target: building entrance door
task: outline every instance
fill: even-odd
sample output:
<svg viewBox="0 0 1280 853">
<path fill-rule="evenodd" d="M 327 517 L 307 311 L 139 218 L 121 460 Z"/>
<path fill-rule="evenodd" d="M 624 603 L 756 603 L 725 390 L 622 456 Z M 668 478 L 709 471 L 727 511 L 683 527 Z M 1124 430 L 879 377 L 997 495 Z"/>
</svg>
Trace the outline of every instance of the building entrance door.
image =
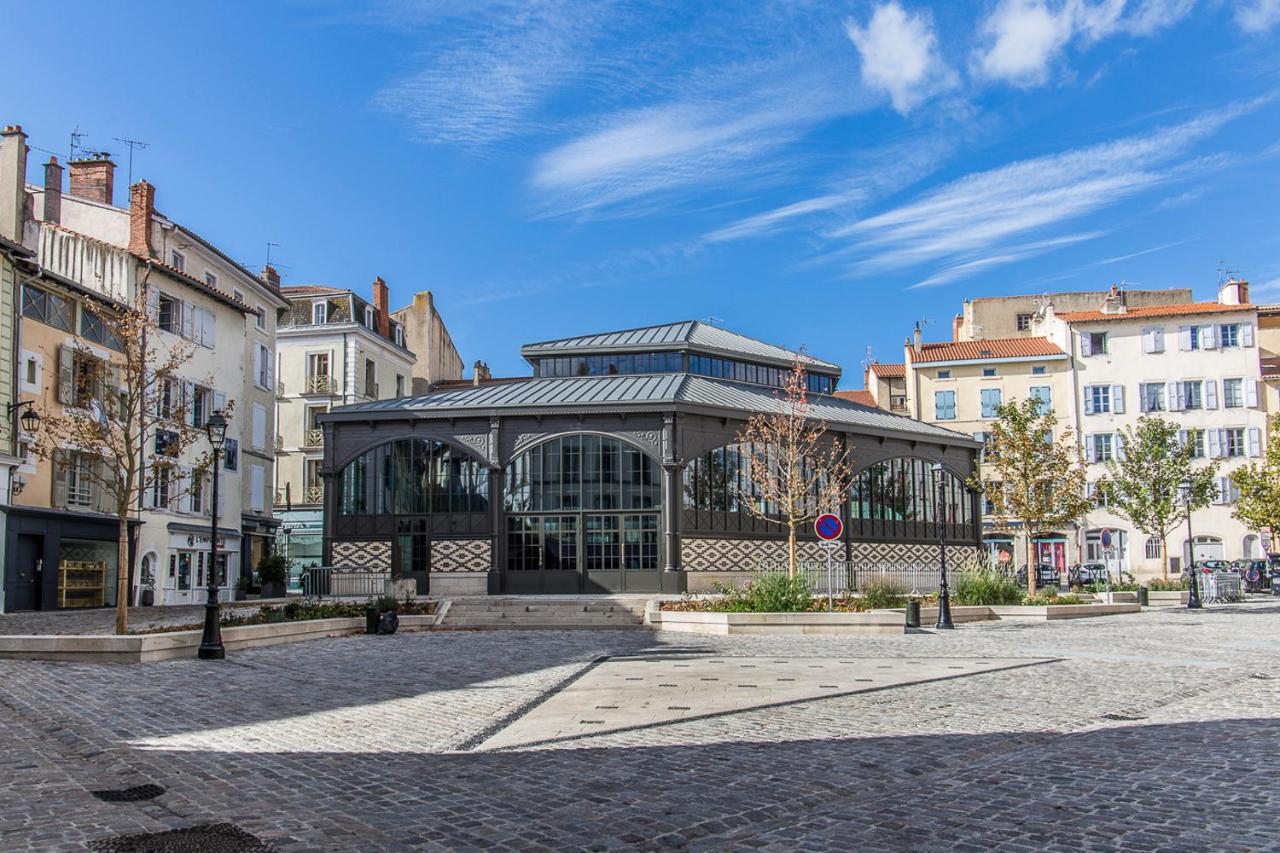
<svg viewBox="0 0 1280 853">
<path fill-rule="evenodd" d="M 18 534 L 15 553 L 10 556 L 11 573 L 6 598 L 6 609 L 10 611 L 41 609 L 41 591 L 43 570 L 43 536 Z"/>
<path fill-rule="evenodd" d="M 516 594 L 549 594 L 657 592 L 660 584 L 658 545 L 658 513 L 579 513 L 541 516 L 509 516 L 507 521 L 506 564 L 503 580 L 503 592 Z"/>
</svg>

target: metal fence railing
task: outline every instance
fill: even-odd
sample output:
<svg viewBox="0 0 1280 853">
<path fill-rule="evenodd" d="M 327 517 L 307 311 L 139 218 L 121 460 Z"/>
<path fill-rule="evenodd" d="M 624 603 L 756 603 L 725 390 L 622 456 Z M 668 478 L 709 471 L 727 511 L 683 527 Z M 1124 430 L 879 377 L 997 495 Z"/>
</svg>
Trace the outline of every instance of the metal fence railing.
<svg viewBox="0 0 1280 853">
<path fill-rule="evenodd" d="M 389 572 L 371 572 L 329 567 L 312 567 L 303 569 L 299 579 L 303 596 L 319 598 L 353 598 L 364 599 L 382 596 L 385 592 L 387 583 L 392 578 Z"/>
<path fill-rule="evenodd" d="M 908 592 L 927 593 L 937 592 L 939 586 L 940 572 L 937 563 L 892 563 L 857 561 L 831 561 L 831 589 L 834 594 L 861 592 L 870 583 L 890 583 Z M 826 594 L 828 587 L 828 568 L 825 560 L 800 560 L 797 564 L 797 572 L 808 580 L 810 588 L 815 594 Z M 788 568 L 787 560 L 769 561 L 757 561 L 755 571 L 762 573 L 786 573 Z"/>
</svg>

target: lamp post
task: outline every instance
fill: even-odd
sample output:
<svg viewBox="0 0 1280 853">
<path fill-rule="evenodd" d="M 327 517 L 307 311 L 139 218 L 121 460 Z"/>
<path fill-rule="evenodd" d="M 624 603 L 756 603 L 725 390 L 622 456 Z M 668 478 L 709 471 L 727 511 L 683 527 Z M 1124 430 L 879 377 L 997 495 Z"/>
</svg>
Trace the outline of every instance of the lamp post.
<svg viewBox="0 0 1280 853">
<path fill-rule="evenodd" d="M 209 417 L 206 424 L 206 430 L 212 449 L 211 531 L 209 573 L 204 627 L 197 658 L 204 660 L 220 660 L 226 657 L 220 630 L 219 583 L 217 564 L 218 542 L 218 489 L 219 457 L 226 437 L 227 421 L 221 411 L 215 410 Z"/>
<path fill-rule="evenodd" d="M 941 462 L 936 462 L 931 467 L 937 483 L 937 509 L 935 521 L 937 525 L 940 565 L 939 601 L 936 629 L 954 629 L 951 614 L 946 568 L 945 535 L 946 504 L 945 499 L 945 469 Z"/>
<path fill-rule="evenodd" d="M 1181 486 L 1187 520 L 1188 554 L 1188 568 L 1190 581 L 1189 594 L 1187 605 L 1187 609 L 1200 609 L 1202 606 L 1199 593 L 1197 575 L 1194 556 L 1194 538 L 1192 533 L 1190 504 L 1192 484 L 1189 479 L 1183 482 Z"/>
</svg>

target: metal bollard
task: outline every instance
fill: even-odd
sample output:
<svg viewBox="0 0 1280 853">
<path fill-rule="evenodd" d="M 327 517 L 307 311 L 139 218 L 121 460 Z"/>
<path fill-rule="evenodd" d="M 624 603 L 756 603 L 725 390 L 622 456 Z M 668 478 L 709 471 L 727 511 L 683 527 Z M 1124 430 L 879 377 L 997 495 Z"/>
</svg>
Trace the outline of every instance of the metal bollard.
<svg viewBox="0 0 1280 853">
<path fill-rule="evenodd" d="M 1149 591 L 1147 585 L 1140 585 L 1137 590 L 1137 596 L 1138 604 L 1142 607 L 1149 607 Z"/>
<path fill-rule="evenodd" d="M 376 606 L 371 605 L 366 608 L 365 614 L 366 618 L 366 634 L 378 634 L 378 627 L 381 615 L 380 612 Z"/>
<path fill-rule="evenodd" d="M 910 628 L 919 628 L 921 624 L 921 607 L 919 601 L 914 600 L 907 602 L 905 613 L 905 627 Z"/>
</svg>

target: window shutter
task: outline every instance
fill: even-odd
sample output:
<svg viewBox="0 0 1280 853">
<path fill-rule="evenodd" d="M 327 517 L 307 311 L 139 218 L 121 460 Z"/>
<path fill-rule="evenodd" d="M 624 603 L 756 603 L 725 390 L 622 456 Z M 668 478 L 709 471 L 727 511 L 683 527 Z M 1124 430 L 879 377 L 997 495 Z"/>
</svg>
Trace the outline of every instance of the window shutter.
<svg viewBox="0 0 1280 853">
<path fill-rule="evenodd" d="M 1139 413 L 1145 413 L 1148 411 L 1148 402 L 1147 383 L 1139 383 L 1138 387 L 1139 391 Z"/>
<path fill-rule="evenodd" d="M 1123 414 L 1125 410 L 1124 407 L 1124 387 L 1121 385 L 1113 385 L 1111 388 L 1111 410 L 1113 414 Z"/>
<path fill-rule="evenodd" d="M 180 302 L 182 320 L 181 333 L 183 337 L 189 340 L 194 339 L 194 306 L 184 302 Z"/>
<path fill-rule="evenodd" d="M 52 505 L 57 508 L 66 508 L 69 476 L 68 467 L 68 452 L 63 450 L 54 451 L 52 458 L 53 478 L 51 501 Z"/>
<path fill-rule="evenodd" d="M 1222 441 L 1221 430 L 1215 429 L 1210 429 L 1205 431 L 1208 437 L 1208 454 L 1210 458 L 1220 458 L 1222 455 Z"/>
<path fill-rule="evenodd" d="M 205 314 L 204 344 L 210 348 L 214 348 L 215 342 L 216 317 L 212 311 L 206 311 Z"/>
<path fill-rule="evenodd" d="M 1116 459 L 1122 462 L 1126 457 L 1126 453 L 1124 435 L 1118 432 L 1113 435 L 1113 452 Z"/>
<path fill-rule="evenodd" d="M 213 394 L 213 410 L 218 411 L 224 411 L 226 406 L 226 397 L 225 393 L 215 391 Z"/>
<path fill-rule="evenodd" d="M 1251 379 L 1244 380 L 1245 403 L 1247 407 L 1254 408 L 1258 407 L 1260 395 L 1259 392 L 1259 380 Z"/>
<path fill-rule="evenodd" d="M 264 407 L 254 402 L 252 413 L 252 440 L 254 449 L 264 449 L 266 445 L 266 411 Z"/>
<path fill-rule="evenodd" d="M 1180 446 L 1186 447 L 1188 440 L 1188 430 L 1184 429 L 1178 429 L 1178 441 Z"/>
<path fill-rule="evenodd" d="M 1250 427 L 1247 431 L 1247 449 L 1249 457 L 1258 457 L 1261 453 L 1261 430 L 1257 427 Z"/>
<path fill-rule="evenodd" d="M 1084 436 L 1084 446 L 1086 462 L 1091 463 L 1095 462 L 1096 458 L 1094 437 L 1091 433 Z"/>
<path fill-rule="evenodd" d="M 1088 356 L 1092 355 L 1090 335 L 1086 332 L 1080 332 L 1080 351 L 1082 356 Z"/>
<path fill-rule="evenodd" d="M 1091 386 L 1086 386 L 1084 390 L 1084 410 L 1086 415 L 1094 414 L 1094 401 Z"/>
<path fill-rule="evenodd" d="M 257 384 L 261 375 L 263 352 L 261 345 L 256 345 L 254 349 L 254 367 L 253 382 Z"/>
<path fill-rule="evenodd" d="M 70 347 L 63 345 L 59 347 L 58 358 L 58 401 L 64 405 L 72 405 L 74 401 L 74 350 Z"/>
<path fill-rule="evenodd" d="M 1213 500 L 1213 504 L 1222 504 L 1226 502 L 1226 492 L 1225 477 L 1216 477 L 1214 480 L 1216 493 Z"/>
<path fill-rule="evenodd" d="M 1217 348 L 1216 329 L 1214 325 L 1210 324 L 1199 327 L 1201 348 L 1207 350 Z"/>
<path fill-rule="evenodd" d="M 1192 348 L 1192 336 L 1195 332 L 1195 327 L 1191 326 L 1181 326 L 1179 329 L 1179 349 L 1183 351 L 1190 351 Z"/>
<path fill-rule="evenodd" d="M 183 382 L 182 386 L 183 390 L 183 399 L 185 407 L 183 420 L 187 425 L 192 427 L 199 426 L 195 421 L 195 407 L 194 403 L 195 395 L 195 388 L 194 383 L 188 382 Z"/>
<path fill-rule="evenodd" d="M 264 508 L 264 501 L 265 479 L 263 466 L 255 465 L 251 467 L 251 493 L 250 498 L 251 510 L 258 512 L 262 512 Z"/>
<path fill-rule="evenodd" d="M 154 321 L 158 321 L 159 290 L 152 287 L 147 288 L 146 305 L 146 309 L 149 317 Z"/>
<path fill-rule="evenodd" d="M 154 508 L 154 484 L 152 483 L 142 490 L 142 503 L 144 508 Z M 154 465 L 148 465 L 143 467 L 140 473 L 140 482 L 146 484 L 148 481 L 148 476 L 153 474 L 154 470 Z"/>
<path fill-rule="evenodd" d="M 108 490 L 102 484 L 110 480 L 111 474 L 110 463 L 104 458 L 100 458 L 95 462 L 96 472 L 96 478 L 92 485 L 94 504 L 96 511 L 103 513 L 114 513 L 116 509 L 113 498 Z"/>
<path fill-rule="evenodd" d="M 1239 342 L 1242 347 L 1250 347 L 1254 346 L 1254 327 L 1252 323 L 1242 323 L 1239 327 Z"/>
<path fill-rule="evenodd" d="M 267 380 L 266 386 L 270 389 L 274 389 L 274 359 L 270 350 L 264 346 L 262 349 L 263 353 L 263 358 L 266 364 Z"/>
<path fill-rule="evenodd" d="M 1203 389 L 1204 407 L 1207 409 L 1216 409 L 1218 405 L 1217 383 L 1216 380 L 1205 380 L 1203 384 Z"/>
<path fill-rule="evenodd" d="M 176 482 L 174 487 L 176 495 L 176 510 L 181 513 L 191 513 L 191 497 L 190 493 L 191 481 L 191 473 L 189 468 L 181 467 L 177 471 Z"/>
<path fill-rule="evenodd" d="M 1152 329 L 1152 353 L 1162 353 L 1164 350 L 1164 331 L 1162 327 L 1157 327 Z"/>
</svg>

